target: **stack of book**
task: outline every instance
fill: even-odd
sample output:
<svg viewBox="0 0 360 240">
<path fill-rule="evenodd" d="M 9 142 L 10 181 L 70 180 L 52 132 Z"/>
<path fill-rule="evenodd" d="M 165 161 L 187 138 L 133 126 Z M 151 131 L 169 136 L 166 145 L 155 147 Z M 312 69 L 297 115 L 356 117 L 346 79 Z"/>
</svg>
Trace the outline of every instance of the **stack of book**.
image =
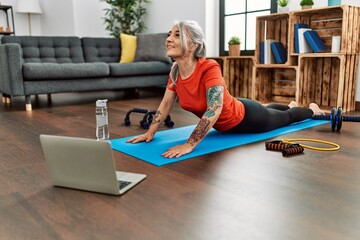
<svg viewBox="0 0 360 240">
<path fill-rule="evenodd" d="M 326 50 L 326 46 L 322 40 L 319 36 L 317 32 L 308 27 L 308 25 L 303 23 L 295 23 L 294 26 L 294 47 L 295 53 L 306 53 L 313 52 L 317 53 L 319 52 L 323 52 Z"/>
<path fill-rule="evenodd" d="M 286 62 L 287 60 L 287 52 L 283 44 L 280 42 L 276 40 L 272 39 L 266 39 L 265 41 L 260 43 L 260 63 L 263 64 L 273 64 L 277 63 L 278 64 L 282 64 Z"/>
</svg>

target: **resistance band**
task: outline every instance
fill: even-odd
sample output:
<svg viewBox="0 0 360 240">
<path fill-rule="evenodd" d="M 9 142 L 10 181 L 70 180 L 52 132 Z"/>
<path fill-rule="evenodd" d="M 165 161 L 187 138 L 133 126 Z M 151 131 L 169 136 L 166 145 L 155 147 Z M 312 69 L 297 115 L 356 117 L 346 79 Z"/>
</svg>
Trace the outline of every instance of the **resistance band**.
<svg viewBox="0 0 360 240">
<path fill-rule="evenodd" d="M 298 143 L 295 141 L 306 142 L 315 142 L 329 145 L 334 147 L 327 148 L 323 148 L 310 146 L 302 144 L 299 145 L 305 148 L 320 151 L 335 151 L 340 149 L 340 145 L 336 144 L 336 143 L 320 140 L 315 139 L 299 138 L 288 138 L 286 139 L 282 139 L 282 142 L 288 144 L 293 144 Z"/>
</svg>

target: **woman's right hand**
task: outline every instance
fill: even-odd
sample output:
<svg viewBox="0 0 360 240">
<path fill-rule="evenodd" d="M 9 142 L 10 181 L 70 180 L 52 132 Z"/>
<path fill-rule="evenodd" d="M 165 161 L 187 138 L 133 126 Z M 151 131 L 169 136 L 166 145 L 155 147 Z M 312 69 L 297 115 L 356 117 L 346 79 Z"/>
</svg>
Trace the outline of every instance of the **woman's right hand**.
<svg viewBox="0 0 360 240">
<path fill-rule="evenodd" d="M 152 141 L 153 138 L 155 134 L 147 132 L 141 135 L 137 136 L 136 136 L 132 138 L 127 140 L 126 142 L 129 143 L 135 143 L 144 142 L 144 141 L 148 143 L 148 142 Z"/>
</svg>

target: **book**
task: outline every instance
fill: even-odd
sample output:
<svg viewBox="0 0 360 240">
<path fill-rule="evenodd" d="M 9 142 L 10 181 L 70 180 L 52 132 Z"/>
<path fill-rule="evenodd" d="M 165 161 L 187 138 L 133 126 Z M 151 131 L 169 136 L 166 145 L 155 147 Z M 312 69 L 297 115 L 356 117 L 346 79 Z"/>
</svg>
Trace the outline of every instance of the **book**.
<svg viewBox="0 0 360 240">
<path fill-rule="evenodd" d="M 260 42 L 260 64 L 264 64 L 265 60 L 264 62 L 264 42 Z"/>
<path fill-rule="evenodd" d="M 299 53 L 308 53 L 312 52 L 312 49 L 309 44 L 306 40 L 304 34 L 306 32 L 312 30 L 309 28 L 300 28 L 299 30 L 298 28 L 298 33 L 299 49 Z"/>
<path fill-rule="evenodd" d="M 299 53 L 299 42 L 298 33 L 298 29 L 304 28 L 308 28 L 308 25 L 303 23 L 295 23 L 294 26 L 294 47 L 295 53 Z"/>
<path fill-rule="evenodd" d="M 309 31 L 304 32 L 304 36 L 306 40 L 307 41 L 314 52 L 322 52 L 326 50 L 326 47 L 324 43 L 316 31 L 311 30 Z"/>
<path fill-rule="evenodd" d="M 276 63 L 281 64 L 285 63 L 287 60 L 287 52 L 284 46 L 281 42 L 275 42 L 271 43 L 271 48 L 274 55 L 274 56 Z"/>
<path fill-rule="evenodd" d="M 266 39 L 264 42 L 264 64 L 271 64 L 276 63 L 273 52 L 272 53 L 271 47 L 271 43 L 276 42 L 277 42 L 276 40 L 272 39 Z"/>
</svg>

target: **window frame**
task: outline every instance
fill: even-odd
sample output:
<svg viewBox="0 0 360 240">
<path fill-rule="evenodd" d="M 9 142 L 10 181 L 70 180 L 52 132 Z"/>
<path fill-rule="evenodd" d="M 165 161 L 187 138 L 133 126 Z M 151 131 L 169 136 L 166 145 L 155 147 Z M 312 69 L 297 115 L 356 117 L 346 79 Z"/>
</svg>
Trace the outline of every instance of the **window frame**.
<svg viewBox="0 0 360 240">
<path fill-rule="evenodd" d="M 219 16 L 220 16 L 219 28 L 220 37 L 219 46 L 219 50 L 220 56 L 227 56 L 229 51 L 225 51 L 225 38 L 224 40 L 225 32 L 225 17 L 228 16 L 232 16 L 236 15 L 245 14 L 245 23 L 247 20 L 247 14 L 250 13 L 260 12 L 268 9 L 261 9 L 253 11 L 247 11 L 233 14 L 225 15 L 225 1 L 227 0 L 220 0 L 220 4 L 219 8 L 220 12 Z M 270 12 L 272 13 L 276 13 L 277 11 L 277 4 L 276 0 L 271 0 L 270 8 Z M 246 56 L 253 56 L 254 54 L 254 50 L 241 50 L 241 55 Z M 255 1 L 253 0 L 243 0 L 241 1 L 246 1 L 246 5 L 248 1 Z M 245 28 L 245 35 L 246 33 L 247 32 Z M 246 42 L 246 36 L 244 41 Z M 246 23 L 246 27 L 247 29 L 247 25 Z"/>
</svg>

